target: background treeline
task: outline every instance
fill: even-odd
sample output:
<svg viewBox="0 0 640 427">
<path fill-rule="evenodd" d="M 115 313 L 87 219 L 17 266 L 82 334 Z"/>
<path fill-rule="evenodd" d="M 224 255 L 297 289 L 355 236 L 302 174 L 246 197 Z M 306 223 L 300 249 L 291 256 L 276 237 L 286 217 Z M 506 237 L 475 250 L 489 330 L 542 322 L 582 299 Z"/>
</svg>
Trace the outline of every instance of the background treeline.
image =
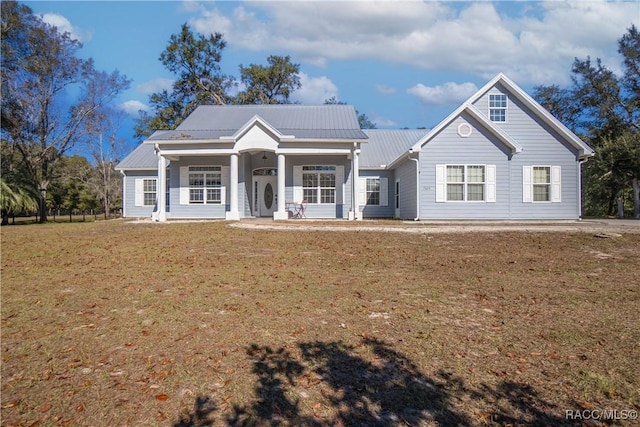
<svg viewBox="0 0 640 427">
<path fill-rule="evenodd" d="M 25 211 L 38 212 L 39 222 L 46 222 L 48 213 L 98 210 L 108 216 L 121 206 L 121 177 L 113 168 L 127 154 L 128 144 L 117 136 L 124 114 L 111 106 L 114 99 L 130 85 L 129 79 L 116 71 L 106 72 L 95 69 L 92 59 L 81 59 L 76 55 L 82 44 L 40 20 L 28 6 L 10 0 L 1 2 L 2 90 L 0 205 L 4 224 L 11 215 Z M 617 42 L 621 63 L 609 68 L 599 59 L 575 59 L 572 68 L 572 83 L 571 87 L 539 86 L 534 89 L 534 97 L 573 131 L 596 150 L 596 156 L 583 165 L 584 216 L 640 217 L 640 35 L 633 25 Z M 149 96 L 150 111 L 141 111 L 134 126 L 135 136 L 142 139 L 157 129 L 174 129 L 200 104 L 272 104 L 290 103 L 291 94 L 300 88 L 300 67 L 287 56 L 268 56 L 265 64 L 239 65 L 239 78 L 222 74 L 220 64 L 226 43 L 222 34 L 216 32 L 208 36 L 196 34 L 184 23 L 178 33 L 172 35 L 159 60 L 175 77 L 171 87 Z M 376 127 L 364 114 L 359 114 L 361 128 Z M 343 103 L 334 97 L 325 103 Z"/>
</svg>

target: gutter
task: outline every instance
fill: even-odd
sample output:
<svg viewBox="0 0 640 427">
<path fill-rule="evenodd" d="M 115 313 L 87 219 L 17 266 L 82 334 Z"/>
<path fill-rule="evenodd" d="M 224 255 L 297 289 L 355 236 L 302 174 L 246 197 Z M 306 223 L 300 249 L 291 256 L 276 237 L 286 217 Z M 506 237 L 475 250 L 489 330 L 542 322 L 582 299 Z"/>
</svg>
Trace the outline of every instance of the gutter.
<svg viewBox="0 0 640 427">
<path fill-rule="evenodd" d="M 414 151 L 412 147 L 409 151 L 408 159 L 415 162 L 416 166 L 416 217 L 412 220 L 419 221 L 420 217 L 420 178 L 419 159 L 412 157 Z"/>
</svg>

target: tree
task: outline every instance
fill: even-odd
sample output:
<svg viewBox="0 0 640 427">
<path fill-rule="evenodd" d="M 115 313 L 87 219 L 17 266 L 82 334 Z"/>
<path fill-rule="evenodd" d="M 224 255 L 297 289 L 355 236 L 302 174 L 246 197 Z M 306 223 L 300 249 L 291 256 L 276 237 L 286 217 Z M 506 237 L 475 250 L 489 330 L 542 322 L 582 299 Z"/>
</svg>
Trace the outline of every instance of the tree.
<svg viewBox="0 0 640 427">
<path fill-rule="evenodd" d="M 51 26 L 34 17 L 30 9 L 11 2 L 2 2 L 3 57 L 6 50 L 11 61 L 10 67 L 3 76 L 2 91 L 2 136 L 20 152 L 21 158 L 31 184 L 40 194 L 39 200 L 40 222 L 46 222 L 47 216 L 46 207 L 47 189 L 54 178 L 55 167 L 62 157 L 82 139 L 85 124 L 94 119 L 100 110 L 105 106 L 121 91 L 128 87 L 130 81 L 117 71 L 109 73 L 96 70 L 92 60 L 79 59 L 76 54 L 81 45 L 77 40 L 73 40 L 68 33 L 60 34 L 56 27 Z"/>
<path fill-rule="evenodd" d="M 108 219 L 115 202 L 121 193 L 121 185 L 122 181 L 115 167 L 122 155 L 125 141 L 118 137 L 118 130 L 124 118 L 124 112 L 105 110 L 97 119 L 89 124 L 85 144 L 95 166 L 91 169 L 91 173 L 86 173 L 83 169 L 78 169 L 78 178 L 90 187 L 102 204 L 105 219 Z"/>
<path fill-rule="evenodd" d="M 38 200 L 36 195 L 27 187 L 22 187 L 15 184 L 11 184 L 5 181 L 4 177 L 0 177 L 0 209 L 2 218 L 1 223 L 3 225 L 7 225 L 9 216 L 20 212 L 24 210 L 32 211 L 36 211 L 38 207 Z"/>
<path fill-rule="evenodd" d="M 268 66 L 250 64 L 248 67 L 240 66 L 240 70 L 241 80 L 246 89 L 238 94 L 235 101 L 240 104 L 288 104 L 291 93 L 300 88 L 301 86 L 299 74 L 299 64 L 292 63 L 289 56 L 284 57 L 271 55 L 267 58 Z"/>
<path fill-rule="evenodd" d="M 355 111 L 358 117 L 359 125 L 361 129 L 376 129 L 377 124 L 370 120 L 366 114 L 360 114 L 358 110 Z M 324 104 L 342 105 L 346 105 L 347 103 L 339 100 L 333 95 L 330 99 L 325 99 Z"/>
<path fill-rule="evenodd" d="M 633 216 L 640 219 L 640 190 L 638 183 L 640 176 L 640 137 L 640 34 L 634 25 L 618 41 L 618 52 L 621 56 L 623 73 L 619 77 L 598 58 L 594 64 L 589 57 L 583 60 L 575 59 L 572 68 L 572 87 L 564 89 L 554 86 L 541 86 L 534 89 L 534 97 L 553 114 L 594 147 L 598 155 L 587 163 L 584 170 L 586 190 L 585 209 L 586 214 L 605 215 L 617 214 L 623 216 L 623 197 L 628 191 L 633 193 Z"/>
<path fill-rule="evenodd" d="M 143 111 L 135 126 L 135 137 L 142 137 L 149 136 L 155 129 L 175 129 L 198 105 L 215 104 L 220 105 L 228 103 L 230 99 L 227 94 L 228 89 L 233 86 L 233 79 L 222 74 L 219 65 L 226 43 L 223 38 L 222 34 L 216 32 L 208 37 L 201 35 L 196 37 L 186 23 L 182 25 L 180 33 L 171 35 L 167 47 L 160 55 L 159 59 L 168 70 L 177 76 L 171 91 L 164 90 L 151 95 L 149 100 L 153 111 L 152 115 Z"/>
</svg>

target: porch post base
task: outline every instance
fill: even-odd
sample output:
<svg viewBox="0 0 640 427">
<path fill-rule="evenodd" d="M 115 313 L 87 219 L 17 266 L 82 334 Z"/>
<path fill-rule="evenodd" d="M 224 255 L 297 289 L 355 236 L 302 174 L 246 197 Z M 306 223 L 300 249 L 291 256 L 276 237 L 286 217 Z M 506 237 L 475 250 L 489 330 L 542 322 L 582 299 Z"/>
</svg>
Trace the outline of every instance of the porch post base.
<svg viewBox="0 0 640 427">
<path fill-rule="evenodd" d="M 357 212 L 349 211 L 348 218 L 348 220 L 361 220 L 363 219 L 363 215 L 362 212 Z"/>
<path fill-rule="evenodd" d="M 285 211 L 283 212 L 275 211 L 273 214 L 273 219 L 276 220 L 288 220 L 289 218 L 289 212 Z"/>
<path fill-rule="evenodd" d="M 226 212 L 225 215 L 225 219 L 231 221 L 235 221 L 240 220 L 240 216 L 239 212 Z"/>
</svg>

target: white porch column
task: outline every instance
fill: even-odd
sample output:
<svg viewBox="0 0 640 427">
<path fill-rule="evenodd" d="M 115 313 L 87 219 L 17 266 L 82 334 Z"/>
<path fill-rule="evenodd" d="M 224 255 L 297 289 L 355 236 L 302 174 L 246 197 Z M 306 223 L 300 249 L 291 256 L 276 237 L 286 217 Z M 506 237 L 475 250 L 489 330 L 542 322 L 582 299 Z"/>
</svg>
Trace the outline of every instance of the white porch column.
<svg viewBox="0 0 640 427">
<path fill-rule="evenodd" d="M 355 143 L 354 148 L 352 156 L 352 210 L 350 211 L 349 218 L 351 220 L 362 220 L 362 214 L 359 210 L 358 200 L 359 192 L 359 158 L 360 150 Z"/>
<path fill-rule="evenodd" d="M 230 157 L 230 190 L 229 194 L 230 196 L 230 210 L 225 214 L 226 220 L 239 220 L 240 218 L 238 207 L 238 154 L 233 153 Z"/>
<path fill-rule="evenodd" d="M 159 154 L 158 157 L 158 169 L 156 191 L 157 197 L 156 195 L 157 206 L 156 211 L 156 215 L 155 219 L 160 222 L 166 221 L 166 172 L 167 162 L 165 157 Z"/>
<path fill-rule="evenodd" d="M 277 157 L 277 210 L 273 215 L 274 220 L 283 220 L 288 219 L 288 212 L 286 211 L 285 198 L 286 187 L 285 186 L 285 154 L 278 154 Z"/>
</svg>

